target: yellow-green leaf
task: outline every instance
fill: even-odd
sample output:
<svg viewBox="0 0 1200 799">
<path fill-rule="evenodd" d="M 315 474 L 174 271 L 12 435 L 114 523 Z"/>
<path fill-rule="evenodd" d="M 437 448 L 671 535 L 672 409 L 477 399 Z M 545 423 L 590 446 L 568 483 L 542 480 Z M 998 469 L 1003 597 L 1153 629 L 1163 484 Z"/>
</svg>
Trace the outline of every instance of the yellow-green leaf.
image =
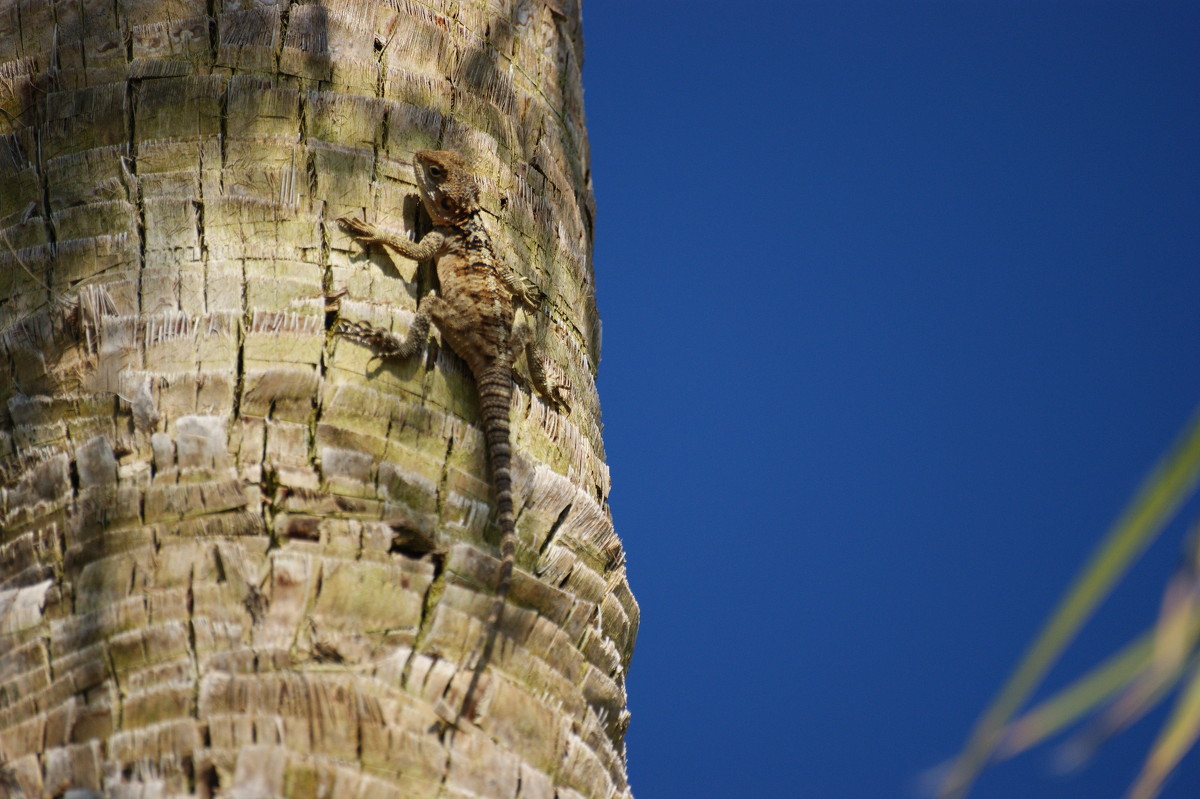
<svg viewBox="0 0 1200 799">
<path fill-rule="evenodd" d="M 1200 471 L 1200 412 L 1196 412 L 1172 448 L 1151 473 L 1073 584 L 998 696 L 976 724 L 968 741 L 940 786 L 939 795 L 945 799 L 959 799 L 965 795 L 996 747 L 1002 730 L 1041 682 L 1046 673 L 1097 606 L 1144 548 L 1151 542 L 1193 489 Z"/>
<path fill-rule="evenodd" d="M 1129 799 L 1154 799 L 1161 789 L 1162 782 L 1200 735 L 1200 668 L 1194 668 L 1189 683 L 1156 741 L 1140 775 L 1129 793 Z"/>
</svg>

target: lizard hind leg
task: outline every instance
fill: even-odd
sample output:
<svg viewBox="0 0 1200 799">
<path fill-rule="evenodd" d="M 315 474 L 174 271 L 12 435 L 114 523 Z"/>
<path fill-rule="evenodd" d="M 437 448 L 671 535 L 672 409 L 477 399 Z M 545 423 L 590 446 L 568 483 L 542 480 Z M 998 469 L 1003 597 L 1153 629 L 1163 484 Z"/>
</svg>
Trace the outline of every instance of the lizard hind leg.
<svg viewBox="0 0 1200 799">
<path fill-rule="evenodd" d="M 381 358 L 408 359 L 418 354 L 424 347 L 429 335 L 430 323 L 442 317 L 445 310 L 445 302 L 435 294 L 429 294 L 421 299 L 413 321 L 406 336 L 402 337 L 389 331 L 360 322 L 339 320 L 335 333 L 370 348 Z"/>
<path fill-rule="evenodd" d="M 542 349 L 536 340 L 532 330 L 526 323 L 516 325 L 512 332 L 511 345 L 515 360 L 519 359 L 520 353 L 524 351 L 531 378 L 537 392 L 553 407 L 569 411 L 569 396 L 571 389 L 570 382 L 564 378 L 556 379 L 549 374 L 546 367 L 547 359 Z"/>
</svg>

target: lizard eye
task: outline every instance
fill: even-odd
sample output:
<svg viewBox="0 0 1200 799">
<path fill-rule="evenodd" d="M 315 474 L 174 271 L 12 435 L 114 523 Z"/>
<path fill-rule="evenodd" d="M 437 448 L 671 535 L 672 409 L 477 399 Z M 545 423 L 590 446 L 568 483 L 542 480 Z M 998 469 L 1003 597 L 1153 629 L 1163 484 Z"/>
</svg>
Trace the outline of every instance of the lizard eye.
<svg viewBox="0 0 1200 799">
<path fill-rule="evenodd" d="M 441 179 L 444 174 L 444 170 L 440 167 L 436 165 L 429 165 L 429 171 L 430 175 L 435 179 Z"/>
</svg>

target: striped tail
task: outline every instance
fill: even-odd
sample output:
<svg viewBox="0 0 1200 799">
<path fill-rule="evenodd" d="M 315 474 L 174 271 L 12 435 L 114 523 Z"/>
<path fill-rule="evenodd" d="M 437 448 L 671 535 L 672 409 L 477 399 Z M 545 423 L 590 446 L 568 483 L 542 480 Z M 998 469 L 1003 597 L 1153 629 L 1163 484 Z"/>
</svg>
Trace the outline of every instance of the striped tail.
<svg viewBox="0 0 1200 799">
<path fill-rule="evenodd" d="M 510 428 L 509 412 L 513 389 L 511 366 L 504 357 L 489 365 L 477 378 L 482 418 L 495 495 L 500 533 L 501 564 L 492 607 L 486 622 L 483 645 L 458 715 L 470 719 L 474 717 L 473 699 L 475 690 L 492 654 L 513 572 L 516 539 L 512 490 Z"/>
</svg>

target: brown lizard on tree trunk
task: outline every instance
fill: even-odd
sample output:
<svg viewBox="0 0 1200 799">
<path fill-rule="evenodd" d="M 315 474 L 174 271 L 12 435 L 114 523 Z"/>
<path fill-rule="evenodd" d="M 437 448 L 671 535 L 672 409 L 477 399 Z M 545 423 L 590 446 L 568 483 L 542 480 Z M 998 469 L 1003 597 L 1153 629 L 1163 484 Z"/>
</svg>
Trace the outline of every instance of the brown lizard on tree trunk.
<svg viewBox="0 0 1200 799">
<path fill-rule="evenodd" d="M 534 306 L 533 294 L 522 286 L 520 277 L 499 263 L 482 219 L 478 183 L 457 154 L 449 151 L 418 151 L 412 162 L 422 203 L 435 226 L 417 242 L 394 235 L 364 221 L 344 217 L 337 220 L 363 242 L 383 244 L 418 262 L 435 257 L 440 294 L 431 292 L 419 300 L 416 316 L 406 338 L 360 323 L 340 321 L 336 333 L 372 348 L 382 357 L 410 358 L 420 352 L 428 339 L 430 321 L 436 324 L 447 344 L 468 364 L 477 388 L 497 510 L 500 539 L 501 564 L 492 607 L 487 620 L 481 649 L 461 707 L 451 726 L 457 726 L 461 717 L 474 718 L 473 694 L 491 655 L 512 576 L 516 540 L 512 490 L 509 409 L 514 389 L 513 368 L 524 350 L 534 386 L 552 405 L 565 407 L 569 385 L 556 383 L 548 377 L 530 327 L 513 324 L 517 303 Z"/>
</svg>

